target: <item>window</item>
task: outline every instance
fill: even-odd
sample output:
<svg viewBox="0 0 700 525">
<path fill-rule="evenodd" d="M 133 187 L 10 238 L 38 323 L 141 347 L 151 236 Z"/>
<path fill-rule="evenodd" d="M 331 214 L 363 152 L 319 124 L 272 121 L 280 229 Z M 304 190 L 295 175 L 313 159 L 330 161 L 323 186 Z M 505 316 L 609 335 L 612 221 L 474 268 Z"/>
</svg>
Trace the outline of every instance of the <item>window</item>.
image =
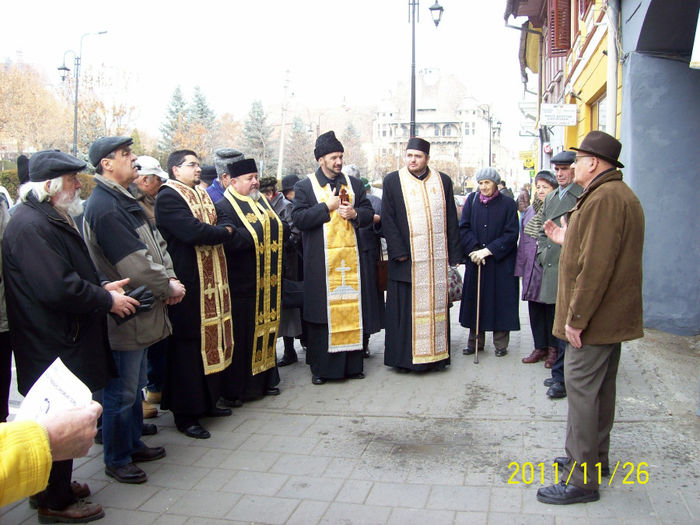
<svg viewBox="0 0 700 525">
<path fill-rule="evenodd" d="M 434 136 L 439 137 L 440 135 L 440 126 L 436 124 L 435 126 L 434 124 Z"/>
<path fill-rule="evenodd" d="M 591 126 L 592 130 L 606 131 L 607 111 L 607 98 L 605 94 L 591 104 Z"/>
</svg>

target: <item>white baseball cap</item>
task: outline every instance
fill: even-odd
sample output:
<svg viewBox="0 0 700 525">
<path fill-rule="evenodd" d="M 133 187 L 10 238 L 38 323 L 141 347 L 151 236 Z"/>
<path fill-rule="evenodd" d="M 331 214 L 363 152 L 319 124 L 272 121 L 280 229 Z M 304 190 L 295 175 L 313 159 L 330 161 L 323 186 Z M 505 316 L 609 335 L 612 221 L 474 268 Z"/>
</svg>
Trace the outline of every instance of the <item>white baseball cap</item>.
<svg viewBox="0 0 700 525">
<path fill-rule="evenodd" d="M 158 160 L 153 157 L 145 155 L 142 155 L 137 158 L 138 171 L 139 175 L 157 175 L 162 181 L 167 181 L 169 178 L 168 174 L 162 169 Z"/>
</svg>

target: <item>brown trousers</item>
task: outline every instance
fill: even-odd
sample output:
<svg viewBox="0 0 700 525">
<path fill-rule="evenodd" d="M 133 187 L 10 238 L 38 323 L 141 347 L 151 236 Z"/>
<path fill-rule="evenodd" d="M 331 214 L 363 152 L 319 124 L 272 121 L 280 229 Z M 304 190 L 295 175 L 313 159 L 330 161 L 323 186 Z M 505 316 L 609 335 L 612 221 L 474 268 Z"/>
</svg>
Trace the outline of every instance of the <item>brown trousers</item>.
<svg viewBox="0 0 700 525">
<path fill-rule="evenodd" d="M 614 420 L 616 391 L 616 378 L 620 357 L 621 343 L 606 345 L 583 345 L 579 350 L 568 343 L 565 354 L 564 371 L 568 404 L 568 417 L 565 449 L 567 456 L 572 462 L 564 468 L 563 481 L 567 480 L 574 461 L 576 462 L 568 482 L 577 487 L 591 490 L 598 488 L 599 482 L 597 463 L 601 462 L 601 468 L 608 467 L 610 435 Z M 583 463 L 587 464 L 584 477 Z"/>
</svg>

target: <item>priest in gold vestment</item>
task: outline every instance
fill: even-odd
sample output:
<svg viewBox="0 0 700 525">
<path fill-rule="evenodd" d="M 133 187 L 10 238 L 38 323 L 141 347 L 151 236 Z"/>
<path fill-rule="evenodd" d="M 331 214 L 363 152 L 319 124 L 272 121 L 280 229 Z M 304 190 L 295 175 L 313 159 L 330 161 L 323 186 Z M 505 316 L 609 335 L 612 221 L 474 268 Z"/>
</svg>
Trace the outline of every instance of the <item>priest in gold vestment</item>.
<svg viewBox="0 0 700 525">
<path fill-rule="evenodd" d="M 385 365 L 395 367 L 398 372 L 444 369 L 450 362 L 450 341 L 447 267 L 459 264 L 462 258 L 457 217 L 452 181 L 448 176 L 429 167 L 430 143 L 420 138 L 410 138 L 407 145 L 404 169 L 387 174 L 383 182 L 381 230 L 387 242 L 389 262 L 385 326 Z"/>
<path fill-rule="evenodd" d="M 359 179 L 342 173 L 344 147 L 330 130 L 317 138 L 314 153 L 320 168 L 296 184 L 292 222 L 302 232 L 304 288 L 303 315 L 308 327 L 307 363 L 311 366 L 312 384 L 321 385 L 328 379 L 363 378 L 363 322 L 361 294 L 370 293 L 362 282 L 357 229 L 372 223 L 374 211 L 366 195 L 363 183 Z"/>
</svg>

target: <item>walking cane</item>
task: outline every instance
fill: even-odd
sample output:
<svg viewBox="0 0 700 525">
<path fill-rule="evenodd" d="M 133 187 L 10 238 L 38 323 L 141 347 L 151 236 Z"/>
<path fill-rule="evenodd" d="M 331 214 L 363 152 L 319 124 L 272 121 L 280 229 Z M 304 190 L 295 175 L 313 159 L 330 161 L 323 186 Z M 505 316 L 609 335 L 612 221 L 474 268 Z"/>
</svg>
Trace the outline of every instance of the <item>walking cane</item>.
<svg viewBox="0 0 700 525">
<path fill-rule="evenodd" d="M 477 288 L 477 295 L 476 318 L 476 339 L 475 344 L 474 365 L 479 363 L 478 357 L 479 335 L 479 328 L 480 306 L 480 297 L 481 275 L 481 268 L 482 264 L 481 261 L 478 265 Z"/>
</svg>

